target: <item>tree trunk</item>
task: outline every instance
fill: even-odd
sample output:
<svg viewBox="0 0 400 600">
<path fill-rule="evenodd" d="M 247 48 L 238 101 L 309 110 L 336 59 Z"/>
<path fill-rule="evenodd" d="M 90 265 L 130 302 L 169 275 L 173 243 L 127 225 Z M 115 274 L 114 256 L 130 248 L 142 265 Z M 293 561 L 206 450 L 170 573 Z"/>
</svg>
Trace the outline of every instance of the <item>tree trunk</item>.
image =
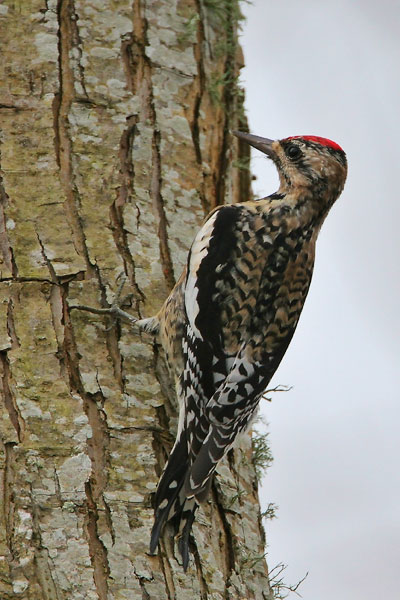
<svg viewBox="0 0 400 600">
<path fill-rule="evenodd" d="M 250 193 L 247 150 L 230 138 L 230 128 L 245 127 L 241 92 L 236 83 L 242 56 L 236 40 L 240 11 L 236 0 L 8 0 L 0 5 L 1 44 L 0 111 L 2 124 L 0 210 L 1 275 L 0 334 L 1 430 L 0 597 L 35 600 L 124 599 L 271 599 L 250 438 L 246 435 L 219 467 L 210 501 L 199 509 L 193 529 L 193 558 L 185 576 L 169 529 L 165 532 L 158 557 L 148 556 L 149 535 L 153 520 L 152 497 L 177 427 L 176 397 L 160 349 L 151 338 L 136 333 L 128 326 L 72 308 L 74 304 L 109 306 L 122 271 L 127 277 L 133 315 L 150 316 L 158 310 L 184 266 L 190 244 L 205 214 L 215 205 L 246 200 Z"/>
</svg>

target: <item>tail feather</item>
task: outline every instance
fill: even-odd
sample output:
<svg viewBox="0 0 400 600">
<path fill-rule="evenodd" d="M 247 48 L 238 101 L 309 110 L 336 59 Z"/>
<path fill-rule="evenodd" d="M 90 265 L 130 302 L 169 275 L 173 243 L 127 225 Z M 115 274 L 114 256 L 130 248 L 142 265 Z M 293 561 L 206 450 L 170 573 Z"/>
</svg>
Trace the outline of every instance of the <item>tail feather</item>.
<svg viewBox="0 0 400 600">
<path fill-rule="evenodd" d="M 167 520 L 171 519 L 175 514 L 180 512 L 185 501 L 185 497 L 181 498 L 181 492 L 188 467 L 188 460 L 186 436 L 182 433 L 172 451 L 160 480 L 155 497 L 155 519 L 151 534 L 150 549 L 151 554 L 155 553 L 159 540 L 163 526 Z"/>
<path fill-rule="evenodd" d="M 204 501 L 208 495 L 215 470 L 219 462 L 232 446 L 236 433 L 228 432 L 227 434 L 223 427 L 219 427 L 211 426 L 208 434 L 192 465 L 189 473 L 187 474 L 184 486 L 184 490 L 187 497 L 195 496 L 196 500 L 200 503 Z"/>
<path fill-rule="evenodd" d="M 178 548 L 182 558 L 184 571 L 186 572 L 189 564 L 189 537 L 192 525 L 194 521 L 196 512 L 198 505 L 195 499 L 193 498 L 185 500 L 180 517 L 180 531 L 181 531 L 178 543 Z"/>
<path fill-rule="evenodd" d="M 156 508 L 155 513 L 155 518 L 151 533 L 150 544 L 150 554 L 155 554 L 159 541 L 160 536 L 164 525 L 168 519 L 170 511 L 172 506 L 176 500 L 175 496 L 168 501 L 167 505 L 163 508 Z M 180 488 L 177 492 L 177 496 L 180 490 Z"/>
<path fill-rule="evenodd" d="M 183 430 L 173 449 L 160 480 L 155 497 L 155 517 L 150 540 L 150 553 L 155 555 L 163 527 L 170 519 L 175 526 L 175 533 L 179 536 L 178 549 L 182 557 L 183 567 L 186 572 L 189 562 L 189 538 L 196 511 L 199 504 L 193 496 L 187 497 L 184 486 L 190 467 L 190 462 L 188 456 L 186 435 Z"/>
<path fill-rule="evenodd" d="M 230 437 L 222 428 L 210 427 L 208 433 L 203 432 L 203 428 L 197 426 L 197 435 L 193 434 L 190 427 L 181 427 L 179 436 L 172 450 L 158 486 L 155 496 L 155 517 L 150 539 L 150 553 L 155 554 L 163 528 L 167 521 L 171 521 L 175 527 L 175 534 L 179 535 L 178 544 L 178 549 L 182 557 L 183 567 L 186 572 L 189 562 L 189 541 L 191 529 L 199 503 L 205 500 L 209 493 L 215 469 L 219 461 L 229 447 Z M 188 448 L 188 435 L 190 439 L 190 456 Z M 188 424 L 193 426 L 194 419 Z M 205 434 L 199 435 L 199 431 Z"/>
</svg>

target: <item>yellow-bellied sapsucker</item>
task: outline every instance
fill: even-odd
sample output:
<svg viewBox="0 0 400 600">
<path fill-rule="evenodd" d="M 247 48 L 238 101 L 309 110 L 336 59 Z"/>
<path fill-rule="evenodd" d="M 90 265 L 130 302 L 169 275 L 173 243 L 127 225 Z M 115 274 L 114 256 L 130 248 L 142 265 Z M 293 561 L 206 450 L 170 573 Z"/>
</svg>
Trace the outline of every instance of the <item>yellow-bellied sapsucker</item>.
<svg viewBox="0 0 400 600">
<path fill-rule="evenodd" d="M 158 334 L 176 378 L 178 394 L 181 403 L 177 438 L 159 483 L 155 498 L 155 520 L 152 532 L 150 550 L 155 553 L 164 522 L 174 518 L 180 533 L 179 544 L 185 570 L 189 559 L 188 545 L 190 531 L 198 504 L 207 497 L 217 464 L 232 446 L 238 434 L 247 428 L 257 409 L 261 397 L 284 355 L 296 328 L 308 291 L 312 275 L 316 240 L 321 226 L 329 210 L 342 191 L 347 173 L 347 159 L 339 145 L 327 139 L 314 136 L 297 136 L 275 141 L 236 131 L 236 136 L 260 150 L 273 160 L 279 172 L 280 186 L 278 192 L 262 199 L 218 207 L 209 214 L 193 242 L 185 271 L 158 315 L 138 322 L 139 327 Z"/>
</svg>

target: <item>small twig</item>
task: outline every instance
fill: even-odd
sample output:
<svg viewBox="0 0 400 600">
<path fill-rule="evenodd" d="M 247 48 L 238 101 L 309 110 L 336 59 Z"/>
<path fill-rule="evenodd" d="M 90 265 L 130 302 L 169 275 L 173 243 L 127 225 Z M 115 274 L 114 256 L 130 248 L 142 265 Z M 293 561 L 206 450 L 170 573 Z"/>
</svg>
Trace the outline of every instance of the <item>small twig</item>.
<svg viewBox="0 0 400 600">
<path fill-rule="evenodd" d="M 270 570 L 269 574 L 270 584 L 274 594 L 274 598 L 282 600 L 287 597 L 290 593 L 294 593 L 301 598 L 301 594 L 297 591 L 300 586 L 304 581 L 308 575 L 308 571 L 296 584 L 289 584 L 284 583 L 283 577 L 280 576 L 287 567 L 288 566 L 282 563 L 278 563 L 277 565 Z"/>
<path fill-rule="evenodd" d="M 267 389 L 262 396 L 262 399 L 267 401 L 270 402 L 273 400 L 265 395 L 272 392 L 288 392 L 292 390 L 294 386 L 282 385 L 277 385 L 275 388 Z"/>
<path fill-rule="evenodd" d="M 72 305 L 68 308 L 70 308 L 70 310 L 76 309 L 85 311 L 90 312 L 96 314 L 112 314 L 112 308 L 103 308 L 101 309 L 88 306 L 84 305 Z"/>
<path fill-rule="evenodd" d="M 280 384 L 275 387 L 270 389 L 266 389 L 265 393 L 276 392 L 287 392 L 293 389 L 293 386 L 289 386 L 284 384 Z"/>
<path fill-rule="evenodd" d="M 265 511 L 261 512 L 261 517 L 263 518 L 272 520 L 273 519 L 277 517 L 276 513 L 279 507 L 275 503 L 269 502 L 267 508 Z"/>
<path fill-rule="evenodd" d="M 85 305 L 74 305 L 70 306 L 70 310 L 75 309 L 81 310 L 101 315 L 110 315 L 113 317 L 117 317 L 121 319 L 124 319 L 133 325 L 139 320 L 120 308 L 120 297 L 124 286 L 126 281 L 126 277 L 121 277 L 121 280 L 118 286 L 112 305 L 108 308 L 96 308 Z"/>
<path fill-rule="evenodd" d="M 126 320 L 132 324 L 134 324 L 139 320 L 117 306 L 113 305 L 110 307 L 101 309 L 88 306 L 84 305 L 72 305 L 69 310 L 76 309 L 90 312 L 95 314 L 116 316 L 122 319 Z"/>
</svg>

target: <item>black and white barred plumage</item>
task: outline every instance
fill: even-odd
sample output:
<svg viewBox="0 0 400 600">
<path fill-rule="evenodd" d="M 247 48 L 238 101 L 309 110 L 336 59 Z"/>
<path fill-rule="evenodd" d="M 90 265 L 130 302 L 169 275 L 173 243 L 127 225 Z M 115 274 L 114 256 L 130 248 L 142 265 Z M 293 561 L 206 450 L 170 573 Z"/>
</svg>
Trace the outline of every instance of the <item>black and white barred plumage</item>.
<svg viewBox="0 0 400 600">
<path fill-rule="evenodd" d="M 190 531 L 198 504 L 207 497 L 216 465 L 233 445 L 238 434 L 245 431 L 256 411 L 261 397 L 278 366 L 294 333 L 311 282 L 315 244 L 320 227 L 330 208 L 343 189 L 347 170 L 345 154 L 337 144 L 326 139 L 309 136 L 289 138 L 276 142 L 242 133 L 236 135 L 267 154 L 277 165 L 281 184 L 277 193 L 262 199 L 239 204 L 219 207 L 210 214 L 195 238 L 189 254 L 186 270 L 157 316 L 137 323 L 148 329 L 158 331 L 170 365 L 175 374 L 181 406 L 177 438 L 159 483 L 155 499 L 155 521 L 152 533 L 150 550 L 154 554 L 164 523 L 174 518 L 180 534 L 180 546 L 185 570 L 189 561 L 188 545 Z"/>
</svg>

